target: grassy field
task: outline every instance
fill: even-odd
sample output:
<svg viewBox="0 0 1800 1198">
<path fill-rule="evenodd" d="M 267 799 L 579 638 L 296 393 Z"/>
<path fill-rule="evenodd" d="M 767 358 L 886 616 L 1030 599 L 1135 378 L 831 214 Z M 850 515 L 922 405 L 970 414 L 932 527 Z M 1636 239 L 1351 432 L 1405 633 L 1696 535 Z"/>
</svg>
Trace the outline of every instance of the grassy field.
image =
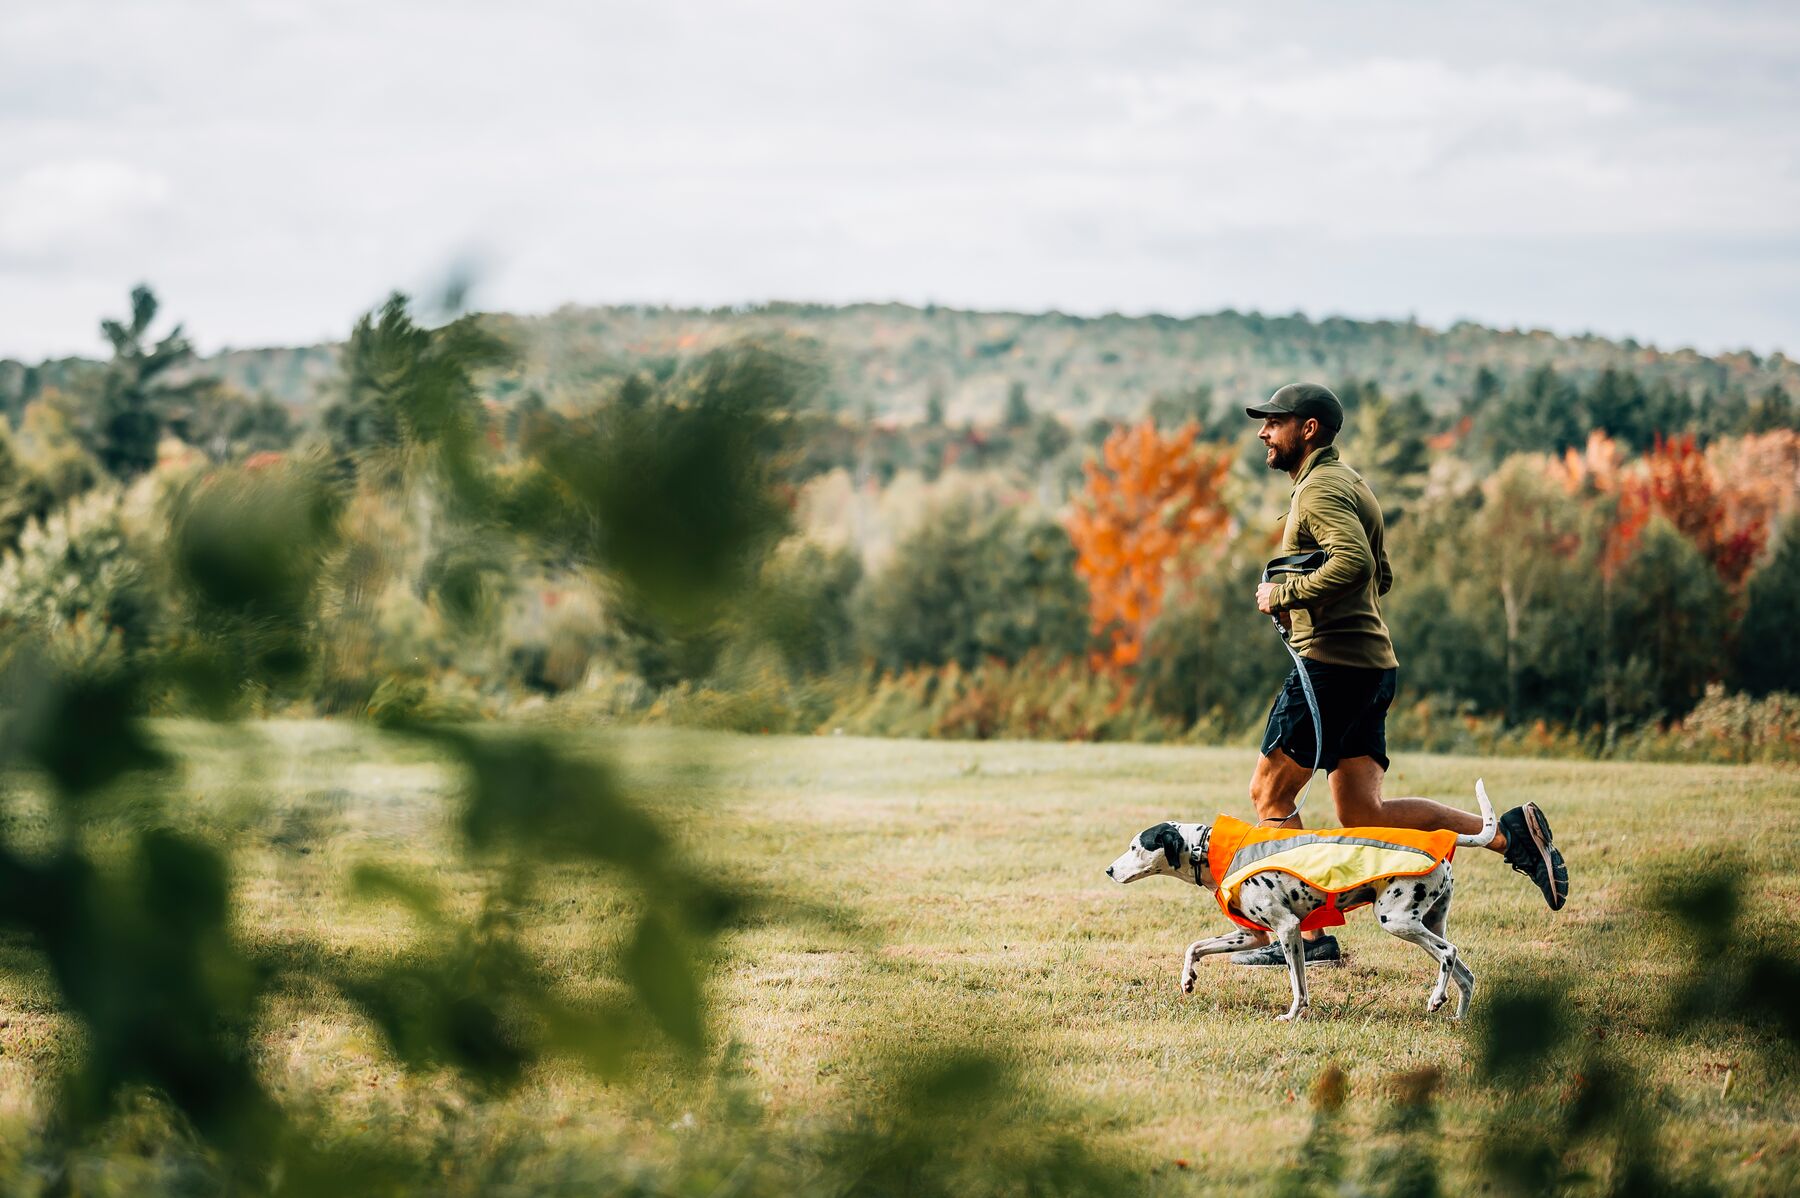
<svg viewBox="0 0 1800 1198">
<path fill-rule="evenodd" d="M 1477 1031 L 1423 1011 L 1435 968 L 1419 950 L 1382 934 L 1365 911 L 1340 932 L 1349 966 L 1311 972 L 1312 1017 L 1296 1027 L 1272 1022 L 1288 1001 L 1285 973 L 1208 962 L 1193 997 L 1176 988 L 1184 945 L 1224 923 L 1204 894 L 1167 878 L 1120 888 L 1101 872 L 1134 832 L 1159 820 L 1245 812 L 1249 749 L 757 738 L 643 732 L 592 742 L 656 781 L 648 798 L 675 823 L 696 866 L 749 892 L 784 898 L 719 942 L 710 989 L 716 1063 L 729 1060 L 736 1090 L 773 1126 L 815 1126 L 877 1101 L 895 1068 L 965 1048 L 997 1050 L 1017 1066 L 1016 1112 L 1151 1175 L 1173 1192 L 1260 1191 L 1293 1156 L 1310 1126 L 1309 1087 L 1334 1063 L 1350 1077 L 1343 1136 L 1359 1145 L 1377 1138 L 1393 1076 L 1430 1067 L 1443 1071 L 1439 1115 L 1450 1193 L 1462 1192 L 1493 1103 L 1473 1079 Z M 1752 861 L 1744 918 L 1759 937 L 1791 941 L 1800 892 L 1800 772 L 1779 768 L 1628 765 L 1402 756 L 1388 789 L 1471 805 L 1478 773 L 1500 806 L 1535 799 L 1552 818 L 1571 866 L 1573 898 L 1553 915 L 1528 883 L 1487 853 L 1459 854 L 1450 934 L 1477 975 L 1476 1016 L 1499 979 L 1549 980 L 1566 989 L 1566 1017 L 1580 1039 L 1601 1041 L 1638 1075 L 1667 1124 L 1659 1152 L 1734 1193 L 1792 1193 L 1800 1182 L 1800 1074 L 1741 1024 L 1672 1040 L 1656 1029 L 1672 983 L 1690 964 L 1683 942 L 1644 912 L 1643 896 L 1679 864 L 1731 856 Z M 242 845 L 235 858 L 247 940 L 273 949 L 301 937 L 350 955 L 402 946 L 417 930 L 398 909 L 349 897 L 348 871 L 369 860 L 427 872 L 450 891 L 472 897 L 482 878 L 452 851 L 448 818 L 453 780 L 431 756 L 343 724 L 271 723 L 242 734 L 171 728 L 185 761 L 181 820 Z M 654 1059 L 631 1088 L 603 1088 L 572 1069 L 543 1070 L 507 1099 L 482 1106 L 481 1119 L 555 1141 L 597 1136 L 659 1152 L 670 1127 L 722 1118 L 714 1072 Z M 334 1103 L 352 1119 L 415 1114 L 443 1085 L 404 1078 L 360 1020 L 328 999 L 289 997 L 267 1011 L 264 1067 L 282 1093 Z M 8 941 L 0 1010 L 0 1113 L 26 1125 L 42 1111 L 41 1083 L 70 1046 L 50 988 L 21 945 Z M 526 920 L 536 951 L 574 993 L 593 987 L 625 897 L 568 874 L 540 892 Z M 1546 1105 L 1566 1100 L 1572 1079 L 1550 1078 L 1536 1091 Z M 1318 786 L 1309 813 L 1317 824 L 1330 800 Z"/>
</svg>

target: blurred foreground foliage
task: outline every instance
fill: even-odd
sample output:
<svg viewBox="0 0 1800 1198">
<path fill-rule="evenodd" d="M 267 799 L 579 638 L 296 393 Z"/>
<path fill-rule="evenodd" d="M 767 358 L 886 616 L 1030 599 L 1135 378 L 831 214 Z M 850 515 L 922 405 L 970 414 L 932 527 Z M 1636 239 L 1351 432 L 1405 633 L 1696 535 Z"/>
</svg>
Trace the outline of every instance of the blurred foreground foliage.
<svg viewBox="0 0 1800 1198">
<path fill-rule="evenodd" d="M 1017 1081 L 997 1056 L 900 1054 L 882 1097 L 844 1123 L 790 1136 L 765 1129 L 712 1032 L 705 971 L 715 937 L 744 918 L 781 918 L 779 901 L 736 891 L 695 867 L 644 793 L 670 780 L 523 730 L 461 724 L 353 654 L 382 617 L 383 578 L 396 570 L 418 580 L 412 602 L 441 616 L 442 636 L 481 638 L 522 562 L 578 573 L 631 607 L 650 636 L 679 644 L 748 622 L 797 653 L 824 653 L 765 596 L 806 586 L 769 557 L 790 517 L 778 470 L 801 370 L 764 347 L 742 346 L 660 386 L 629 387 L 589 422 L 564 428 L 540 456 L 499 467 L 480 450 L 481 409 L 471 372 L 500 360 L 500 349 L 461 321 L 424 328 L 398 297 L 357 327 L 328 453 L 205 469 L 153 499 L 106 491 L 24 539 L 7 563 L 17 608 L 1 683 L 6 817 L 0 844 L 0 922 L 17 951 L 9 968 L 46 977 L 76 1039 L 22 1149 L 0 1160 L 0 1187 L 17 1194 L 388 1194 L 530 1192 L 1077 1194 L 1112 1192 L 1120 1174 L 1073 1140 L 1020 1115 Z M 414 931 L 402 942 L 347 956 L 301 929 L 270 937 L 244 925 L 232 887 L 233 825 L 195 824 L 147 714 L 186 709 L 231 726 L 290 697 L 332 687 L 458 775 L 453 841 L 481 888 L 454 901 L 434 880 L 367 862 L 351 875 L 358 897 L 405 910 Z M 575 1148 L 459 1138 L 460 1113 L 556 1066 L 629 1091 L 660 1061 L 730 1113 L 653 1165 L 602 1140 Z M 343 1003 L 367 1021 L 398 1068 L 433 1080 L 440 1140 L 347 1118 L 328 1098 L 300 1093 L 258 1046 L 258 1026 L 271 1004 Z M 539 965 L 537 901 L 550 884 L 604 889 L 627 925 L 614 950 L 592 947 L 592 976 L 572 985 Z M 416 531 L 397 548 L 384 521 L 399 506 Z M 255 749 L 244 740 L 237 768 L 254 777 Z M 122 412 L 145 411 L 141 389 L 120 400 Z M 158 608 L 150 631 L 133 618 L 146 605 Z M 150 307 L 120 337 L 139 337 Z"/>
<path fill-rule="evenodd" d="M 1740 1191 L 1731 1161 L 1702 1160 L 1676 1165 L 1674 1101 L 1651 1077 L 1640 1075 L 1609 1042 L 1606 1019 L 1572 998 L 1571 985 L 1544 979 L 1502 978 L 1480 997 L 1474 1019 L 1479 1045 L 1470 1094 L 1482 1103 L 1473 1144 L 1447 1139 L 1439 1111 L 1439 1092 L 1448 1080 L 1435 1068 L 1392 1076 L 1374 1140 L 1353 1149 L 1345 1146 L 1344 1110 L 1350 1092 L 1343 1070 L 1330 1066 L 1314 1084 L 1312 1128 L 1299 1154 L 1274 1188 L 1282 1198 L 1323 1198 L 1334 1195 L 1428 1198 L 1461 1192 L 1451 1178 L 1468 1169 L 1486 1192 L 1523 1198 L 1594 1195 L 1618 1198 L 1707 1198 Z M 1756 867 L 1743 860 L 1669 861 L 1652 891 L 1635 897 L 1679 935 L 1685 954 L 1662 1007 L 1643 1032 L 1682 1044 L 1699 1044 L 1719 1026 L 1753 1030 L 1762 1062 L 1737 1061 L 1724 1076 L 1727 1091 L 1736 1072 L 1756 1064 L 1769 1078 L 1791 1077 L 1800 1063 L 1800 954 L 1787 942 L 1771 942 L 1746 931 L 1740 898 Z"/>
</svg>

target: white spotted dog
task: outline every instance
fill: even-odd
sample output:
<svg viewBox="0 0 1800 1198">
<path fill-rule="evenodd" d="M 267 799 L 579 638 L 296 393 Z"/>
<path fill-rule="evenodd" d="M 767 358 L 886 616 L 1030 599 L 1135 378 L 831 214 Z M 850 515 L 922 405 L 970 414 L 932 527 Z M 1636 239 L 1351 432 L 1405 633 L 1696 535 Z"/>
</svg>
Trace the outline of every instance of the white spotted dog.
<svg viewBox="0 0 1800 1198">
<path fill-rule="evenodd" d="M 1200 958 L 1263 945 L 1271 934 L 1283 945 L 1294 998 L 1282 1021 L 1296 1020 L 1308 1010 L 1302 931 L 1344 923 L 1342 912 L 1372 904 L 1382 929 L 1422 947 L 1440 966 L 1427 1006 L 1428 1013 L 1441 1009 L 1453 980 L 1460 994 L 1454 1018 L 1462 1019 L 1470 1005 L 1475 978 L 1445 934 L 1453 887 L 1451 858 L 1457 846 L 1482 847 L 1493 839 L 1498 821 L 1481 780 L 1474 787 L 1483 818 L 1483 830 L 1472 834 L 1377 828 L 1305 830 L 1261 829 L 1224 815 L 1209 824 L 1162 822 L 1144 830 L 1105 872 L 1122 884 L 1162 873 L 1211 890 L 1238 931 L 1195 942 L 1187 948 L 1181 981 L 1183 992 L 1194 992 Z"/>
</svg>

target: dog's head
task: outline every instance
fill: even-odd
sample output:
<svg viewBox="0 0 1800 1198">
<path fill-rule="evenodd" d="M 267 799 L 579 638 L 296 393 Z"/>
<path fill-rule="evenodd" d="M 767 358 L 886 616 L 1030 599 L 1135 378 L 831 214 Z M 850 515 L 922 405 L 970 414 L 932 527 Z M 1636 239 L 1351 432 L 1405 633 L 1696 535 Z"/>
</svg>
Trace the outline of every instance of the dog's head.
<svg viewBox="0 0 1800 1198">
<path fill-rule="evenodd" d="M 1121 883 L 1130 883 L 1158 873 L 1193 881 L 1192 861 L 1196 853 L 1203 855 L 1206 836 L 1210 829 L 1205 825 L 1164 822 L 1149 827 L 1135 837 L 1126 850 L 1105 870 L 1108 876 Z"/>
</svg>

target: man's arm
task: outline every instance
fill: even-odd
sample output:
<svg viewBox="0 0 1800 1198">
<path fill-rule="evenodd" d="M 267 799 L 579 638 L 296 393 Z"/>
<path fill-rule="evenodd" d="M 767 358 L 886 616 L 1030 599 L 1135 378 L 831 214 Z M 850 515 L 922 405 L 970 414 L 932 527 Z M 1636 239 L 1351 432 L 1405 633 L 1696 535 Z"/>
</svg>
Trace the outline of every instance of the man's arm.
<svg viewBox="0 0 1800 1198">
<path fill-rule="evenodd" d="M 1376 574 L 1377 566 L 1352 497 L 1332 488 L 1310 487 L 1300 517 L 1303 527 L 1330 557 L 1319 570 L 1282 581 L 1275 587 L 1271 607 L 1277 612 L 1293 608 L 1309 608 L 1324 605 L 1362 588 Z"/>
</svg>

